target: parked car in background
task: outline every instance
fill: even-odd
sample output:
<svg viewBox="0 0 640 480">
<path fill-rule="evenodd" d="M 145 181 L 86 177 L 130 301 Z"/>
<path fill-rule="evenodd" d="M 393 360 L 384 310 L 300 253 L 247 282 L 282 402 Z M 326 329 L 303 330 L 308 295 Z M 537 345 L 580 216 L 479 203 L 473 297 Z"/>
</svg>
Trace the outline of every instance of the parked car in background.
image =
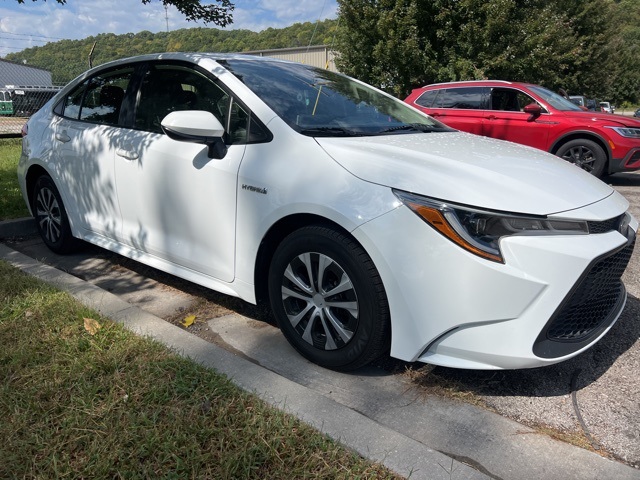
<svg viewBox="0 0 640 480">
<path fill-rule="evenodd" d="M 636 117 L 640 117 L 640 108 L 638 108 L 634 113 L 634 115 L 632 116 Z"/>
<path fill-rule="evenodd" d="M 596 176 L 640 169 L 640 121 L 627 117 L 610 115 L 599 112 L 587 112 L 563 97 L 539 85 L 502 81 L 469 81 L 429 85 L 414 90 L 404 101 L 454 128 L 472 133 L 531 146 L 554 154 L 574 164 Z"/>
<path fill-rule="evenodd" d="M 74 249 L 76 237 L 248 302 L 268 304 L 285 337 L 303 356 L 325 367 L 346 370 L 359 367 L 388 352 L 399 359 L 461 368 L 492 369 L 536 367 L 560 362 L 586 350 L 610 330 L 624 307 L 627 293 L 620 279 L 632 254 L 638 223 L 628 211 L 628 202 L 610 186 L 548 153 L 457 131 L 366 84 L 326 70 L 275 59 L 243 55 L 166 53 L 116 61 L 88 71 L 66 87 L 26 123 L 18 172 L 21 189 L 46 245 L 59 254 Z"/>
<path fill-rule="evenodd" d="M 611 114 L 615 113 L 615 106 L 611 105 L 610 102 L 599 102 L 599 107 L 602 112 Z"/>
</svg>

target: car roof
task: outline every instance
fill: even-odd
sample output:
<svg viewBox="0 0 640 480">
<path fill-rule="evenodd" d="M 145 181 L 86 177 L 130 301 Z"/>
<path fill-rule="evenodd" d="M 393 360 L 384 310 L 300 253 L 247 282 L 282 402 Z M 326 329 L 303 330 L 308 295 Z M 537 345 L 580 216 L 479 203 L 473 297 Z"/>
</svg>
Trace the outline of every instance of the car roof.
<svg viewBox="0 0 640 480">
<path fill-rule="evenodd" d="M 450 86 L 454 87 L 477 86 L 489 86 L 487 87 L 496 86 L 528 86 L 532 84 L 521 82 L 515 82 L 500 80 L 470 80 L 466 81 L 462 81 L 446 82 L 430 84 L 423 86 L 418 89 L 430 89 L 436 87 L 441 87 Z"/>
<path fill-rule="evenodd" d="M 218 62 L 226 60 L 234 60 L 259 61 L 273 63 L 292 63 L 288 61 L 271 57 L 267 57 L 236 53 L 193 52 L 167 52 L 161 53 L 147 54 L 129 57 L 111 61 L 94 67 L 89 70 L 82 75 L 83 77 L 102 69 L 120 65 L 125 65 L 136 62 L 155 61 L 162 60 L 185 61 L 197 64 L 206 59 Z"/>
</svg>

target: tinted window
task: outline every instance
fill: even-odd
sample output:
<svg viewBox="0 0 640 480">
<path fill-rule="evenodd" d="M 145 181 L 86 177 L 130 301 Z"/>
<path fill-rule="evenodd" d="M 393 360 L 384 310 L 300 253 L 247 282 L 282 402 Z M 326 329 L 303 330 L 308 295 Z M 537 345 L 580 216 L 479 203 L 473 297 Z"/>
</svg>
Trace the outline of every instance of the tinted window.
<svg viewBox="0 0 640 480">
<path fill-rule="evenodd" d="M 118 123 L 125 92 L 129 84 L 133 70 L 129 68 L 99 75 L 84 82 L 73 90 L 65 99 L 63 114 L 66 118 L 78 119 L 87 121 L 114 125 Z"/>
<path fill-rule="evenodd" d="M 428 108 L 432 106 L 437 95 L 439 91 L 437 90 L 432 90 L 423 93 L 415 102 L 418 105 Z"/>
<path fill-rule="evenodd" d="M 460 88 L 449 88 L 445 90 L 441 90 L 435 101 L 434 108 L 448 108 L 471 109 L 483 109 L 483 95 L 487 89 L 483 87 L 462 87 Z"/>
<path fill-rule="evenodd" d="M 139 100 L 136 110 L 135 127 L 157 133 L 162 133 L 161 122 L 166 115 L 174 111 L 187 110 L 203 110 L 211 112 L 224 126 L 230 103 L 230 96 L 217 85 L 203 74 L 186 67 L 161 65 L 152 67 L 144 76 L 141 87 Z"/>
<path fill-rule="evenodd" d="M 177 65 L 154 65 L 145 74 L 141 85 L 139 101 L 136 110 L 135 127 L 157 133 L 162 133 L 161 122 L 169 112 L 184 110 L 204 110 L 212 113 L 225 128 L 227 143 L 254 143 L 268 140 L 270 136 L 267 130 L 258 123 L 247 109 L 233 99 L 231 95 L 205 74 L 191 68 Z"/>
<path fill-rule="evenodd" d="M 523 112 L 525 106 L 533 103 L 539 105 L 537 101 L 519 90 L 508 88 L 493 88 L 491 95 L 491 110 Z"/>
</svg>

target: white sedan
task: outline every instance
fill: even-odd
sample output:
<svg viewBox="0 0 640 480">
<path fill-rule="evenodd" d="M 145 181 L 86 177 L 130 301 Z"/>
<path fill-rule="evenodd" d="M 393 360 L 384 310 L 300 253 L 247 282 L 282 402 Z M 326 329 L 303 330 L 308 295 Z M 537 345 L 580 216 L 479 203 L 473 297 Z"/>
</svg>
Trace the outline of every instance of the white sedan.
<svg viewBox="0 0 640 480">
<path fill-rule="evenodd" d="M 403 360 L 474 369 L 526 368 L 552 364 L 580 354 L 606 334 L 623 310 L 627 294 L 620 279 L 633 250 L 638 223 L 628 212 L 628 202 L 607 185 L 565 161 L 537 150 L 455 131 L 382 92 L 342 75 L 296 63 L 239 55 L 169 53 L 131 58 L 96 67 L 74 80 L 28 121 L 23 130 L 23 148 L 18 170 L 23 195 L 37 222 L 44 241 L 55 253 L 71 252 L 79 238 L 210 288 L 255 303 L 268 302 L 282 332 L 301 354 L 322 366 L 345 370 L 357 368 L 386 353 Z"/>
</svg>

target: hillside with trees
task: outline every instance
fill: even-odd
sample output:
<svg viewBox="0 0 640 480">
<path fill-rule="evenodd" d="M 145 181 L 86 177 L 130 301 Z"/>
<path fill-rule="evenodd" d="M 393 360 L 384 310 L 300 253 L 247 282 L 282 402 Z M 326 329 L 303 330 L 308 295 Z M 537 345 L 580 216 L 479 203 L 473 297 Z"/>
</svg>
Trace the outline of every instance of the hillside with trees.
<svg viewBox="0 0 640 480">
<path fill-rule="evenodd" d="M 215 28 L 202 28 L 182 29 L 168 32 L 153 33 L 146 31 L 121 35 L 109 34 L 102 34 L 79 40 L 64 40 L 50 43 L 6 55 L 6 60 L 38 67 L 51 71 L 53 82 L 60 84 L 66 83 L 88 69 L 88 59 L 94 42 L 93 64 L 97 65 L 113 60 L 141 54 L 178 51 L 201 52 L 242 52 L 269 49 L 308 46 L 311 42 L 315 45 L 330 45 L 335 34 L 337 20 L 327 20 L 317 23 L 299 23 L 280 29 L 269 28 L 257 33 L 249 30 L 222 30 Z"/>
</svg>

